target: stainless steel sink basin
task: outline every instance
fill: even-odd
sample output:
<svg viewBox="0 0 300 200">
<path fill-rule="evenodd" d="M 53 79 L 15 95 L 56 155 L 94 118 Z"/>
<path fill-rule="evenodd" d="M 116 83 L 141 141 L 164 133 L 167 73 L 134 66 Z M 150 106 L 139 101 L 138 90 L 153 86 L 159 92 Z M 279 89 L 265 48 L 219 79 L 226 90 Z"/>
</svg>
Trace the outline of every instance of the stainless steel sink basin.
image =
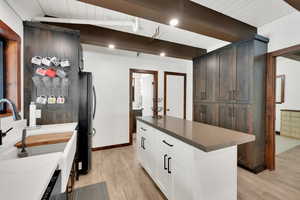
<svg viewBox="0 0 300 200">
<path fill-rule="evenodd" d="M 63 152 L 67 144 L 68 143 L 59 143 L 55 144 L 51 144 L 38 146 L 29 147 L 26 147 L 26 150 L 28 154 L 28 156 L 32 156 L 44 154 L 59 152 Z M 18 149 L 19 153 L 21 150 L 22 149 Z"/>
</svg>

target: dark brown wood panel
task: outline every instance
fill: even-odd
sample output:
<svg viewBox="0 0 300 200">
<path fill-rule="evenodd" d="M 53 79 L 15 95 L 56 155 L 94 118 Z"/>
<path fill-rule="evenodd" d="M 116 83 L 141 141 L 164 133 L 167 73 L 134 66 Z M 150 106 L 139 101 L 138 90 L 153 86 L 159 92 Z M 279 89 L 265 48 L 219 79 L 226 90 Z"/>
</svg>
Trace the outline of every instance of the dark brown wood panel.
<svg viewBox="0 0 300 200">
<path fill-rule="evenodd" d="M 202 55 L 206 53 L 205 49 L 193 47 L 176 43 L 151 38 L 137 35 L 129 33 L 123 32 L 101 27 L 89 25 L 74 24 L 52 23 L 47 23 L 54 25 L 80 31 L 80 39 L 81 43 L 101 46 L 106 47 L 110 44 L 114 44 L 115 48 L 143 53 L 158 55 L 163 52 L 167 55 L 165 56 L 192 60 L 195 57 Z"/>
<path fill-rule="evenodd" d="M 59 27 L 52 26 L 44 24 L 28 22 L 24 22 L 24 117 L 29 120 L 29 106 L 31 101 L 36 101 L 37 95 L 37 90 L 33 83 L 32 78 L 35 72 L 30 59 L 34 56 L 51 57 L 55 56 L 58 58 L 69 59 L 71 63 L 71 67 L 68 73 L 69 83 L 69 94 L 66 98 L 65 104 L 41 105 L 37 103 L 37 108 L 42 110 L 42 118 L 37 120 L 37 124 L 50 124 L 74 122 L 78 122 L 79 89 L 79 62 L 80 58 L 79 53 L 79 47 L 80 43 L 78 31 L 71 30 Z"/>
<path fill-rule="evenodd" d="M 178 18 L 179 22 L 178 27 L 182 29 L 216 38 L 227 41 L 233 42 L 248 38 L 256 34 L 257 28 L 213 10 L 188 0 L 150 0 L 111 0 L 107 1 L 101 0 L 80 0 L 80 1 L 116 11 L 143 18 L 153 21 L 165 24 L 169 24 L 169 21 L 173 18 Z"/>
<path fill-rule="evenodd" d="M 298 0 L 283 0 L 293 7 L 299 11 L 300 11 L 300 1 Z"/>
<path fill-rule="evenodd" d="M 235 126 L 234 119 L 234 105 L 232 104 L 221 104 L 223 103 L 219 104 L 219 126 L 229 129 L 234 129 L 234 124 Z"/>
<path fill-rule="evenodd" d="M 4 60 L 5 72 L 5 92 L 4 96 L 9 99 L 13 101 L 16 105 L 18 111 L 22 110 L 21 109 L 21 39 L 19 35 L 15 32 L 1 20 L 0 21 L 0 36 L 5 42 L 4 54 L 5 58 Z M 10 115 L 10 110 L 6 110 L 7 113 L 1 114 L 0 113 L 0 117 Z"/>
<path fill-rule="evenodd" d="M 237 44 L 236 51 L 236 84 L 235 89 L 233 94 L 236 101 L 239 102 L 249 103 L 250 102 L 250 98 L 251 90 L 250 92 L 251 86 L 252 74 L 253 58 L 253 53 L 251 53 L 252 49 L 252 45 L 253 41 L 247 41 L 249 42 L 242 43 L 238 45 Z"/>
<path fill-rule="evenodd" d="M 252 39 L 235 43 L 219 49 L 194 59 L 194 70 L 197 72 L 194 75 L 194 92 L 201 91 L 200 80 L 203 72 L 206 80 L 213 79 L 216 77 L 216 83 L 208 87 L 211 91 L 215 89 L 216 101 L 209 100 L 204 104 L 214 104 L 218 105 L 218 110 L 209 110 L 206 106 L 200 105 L 204 103 L 194 95 L 194 120 L 204 122 L 204 124 L 206 120 L 205 116 L 214 115 L 210 112 L 218 113 L 218 125 L 228 129 L 233 129 L 255 135 L 256 141 L 246 145 L 241 145 L 238 150 L 239 164 L 244 167 L 256 173 L 262 171 L 265 167 L 265 114 L 266 110 L 265 105 L 265 97 L 266 65 L 267 61 L 266 56 L 268 39 L 257 36 Z M 217 59 L 212 59 L 213 63 L 217 60 L 217 69 L 215 73 L 209 73 L 205 70 L 200 71 L 201 60 L 208 60 L 212 55 L 216 55 Z M 204 66 L 210 66 L 208 64 Z"/>
<path fill-rule="evenodd" d="M 219 109 L 218 104 L 213 104 L 206 103 L 208 104 L 200 104 L 204 107 L 201 108 L 200 106 L 200 108 L 203 113 L 201 113 L 201 116 L 204 117 L 204 123 L 216 126 L 220 125 L 219 124 Z"/>
<path fill-rule="evenodd" d="M 217 72 L 216 89 L 216 99 L 220 101 L 232 101 L 233 99 L 233 93 L 235 85 L 235 81 L 236 73 L 235 69 L 236 65 L 236 61 L 235 57 L 234 52 L 235 49 L 233 47 L 229 47 L 218 53 L 219 59 L 219 64 Z"/>
</svg>

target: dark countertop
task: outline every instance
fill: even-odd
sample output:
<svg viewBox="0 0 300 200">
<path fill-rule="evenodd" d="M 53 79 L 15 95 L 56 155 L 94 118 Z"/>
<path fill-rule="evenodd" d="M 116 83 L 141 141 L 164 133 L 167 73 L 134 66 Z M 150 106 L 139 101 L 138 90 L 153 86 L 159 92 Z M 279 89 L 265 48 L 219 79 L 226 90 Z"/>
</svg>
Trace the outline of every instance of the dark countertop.
<svg viewBox="0 0 300 200">
<path fill-rule="evenodd" d="M 206 152 L 217 150 L 224 148 L 241 144 L 251 142 L 255 140 L 255 136 L 249 134 L 227 129 L 222 128 L 197 122 L 185 120 L 177 118 L 166 116 L 160 119 L 155 119 L 150 116 L 148 117 L 137 117 L 137 121 L 138 120 L 147 124 L 163 132 L 180 140 L 197 148 Z"/>
</svg>

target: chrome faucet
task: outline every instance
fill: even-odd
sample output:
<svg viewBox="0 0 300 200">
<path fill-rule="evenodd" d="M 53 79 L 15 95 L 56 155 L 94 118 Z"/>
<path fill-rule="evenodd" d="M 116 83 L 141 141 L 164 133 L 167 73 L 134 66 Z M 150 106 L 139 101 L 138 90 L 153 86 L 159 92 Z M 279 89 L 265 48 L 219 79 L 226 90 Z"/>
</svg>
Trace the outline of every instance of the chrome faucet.
<svg viewBox="0 0 300 200">
<path fill-rule="evenodd" d="M 14 121 L 21 120 L 21 116 L 18 113 L 16 107 L 14 103 L 8 99 L 2 98 L 4 99 L 0 99 L 0 104 L 7 103 L 9 106 L 11 110 L 13 115 L 13 119 Z M 10 128 L 4 132 L 3 133 L 0 127 L 0 145 L 2 145 L 2 138 L 6 136 L 8 132 L 12 130 L 14 128 Z"/>
</svg>

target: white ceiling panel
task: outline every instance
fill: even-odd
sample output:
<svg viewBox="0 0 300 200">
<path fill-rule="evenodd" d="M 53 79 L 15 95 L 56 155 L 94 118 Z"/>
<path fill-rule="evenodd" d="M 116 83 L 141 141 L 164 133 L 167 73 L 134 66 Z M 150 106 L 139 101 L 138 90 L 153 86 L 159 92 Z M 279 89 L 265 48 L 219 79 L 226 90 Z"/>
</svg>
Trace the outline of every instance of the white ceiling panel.
<svg viewBox="0 0 300 200">
<path fill-rule="evenodd" d="M 278 19 L 282 17 L 290 14 L 297 11 L 283 0 L 190 0 L 199 4 L 217 11 L 231 17 L 257 27 L 261 27 L 262 26 Z"/>
<path fill-rule="evenodd" d="M 75 0 L 28 0 L 24 1 L 16 0 L 10 0 L 17 2 L 17 6 L 21 8 L 29 2 L 33 2 L 38 5 L 40 5 L 40 9 L 42 12 L 37 13 L 33 13 L 31 17 L 39 17 L 44 15 L 48 15 L 63 18 L 87 19 L 100 20 L 116 20 L 133 21 L 135 17 L 122 13 L 99 7 L 88 4 L 83 3 Z M 160 33 L 157 38 L 163 40 L 187 45 L 212 50 L 218 47 L 228 44 L 228 42 L 223 41 L 195 33 L 180 29 L 176 28 L 166 25 L 143 19 L 139 19 L 139 28 L 137 32 L 133 32 L 133 30 L 131 27 L 119 26 L 112 26 L 106 27 L 113 29 L 126 32 L 133 33 L 139 35 L 150 37 L 154 34 L 155 31 L 158 26 L 160 27 Z"/>
</svg>

